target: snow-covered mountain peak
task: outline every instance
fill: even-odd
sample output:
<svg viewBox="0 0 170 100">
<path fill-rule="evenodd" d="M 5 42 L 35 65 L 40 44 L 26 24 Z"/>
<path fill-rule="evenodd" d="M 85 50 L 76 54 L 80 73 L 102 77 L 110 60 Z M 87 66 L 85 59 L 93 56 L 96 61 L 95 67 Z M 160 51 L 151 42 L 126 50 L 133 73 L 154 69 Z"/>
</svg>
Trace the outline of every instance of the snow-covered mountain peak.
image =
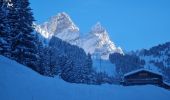
<svg viewBox="0 0 170 100">
<path fill-rule="evenodd" d="M 90 38 L 95 37 L 99 40 L 97 41 L 102 43 L 99 44 L 104 45 L 106 43 L 111 42 L 109 36 L 108 37 L 108 32 L 106 30 L 101 24 L 102 23 L 98 22 L 93 26 L 92 26 L 91 30 L 88 36 L 89 38 L 92 37 Z"/>
<path fill-rule="evenodd" d="M 78 32 L 79 30 L 79 29 L 73 22 L 69 16 L 64 12 L 60 13 L 56 16 L 54 17 L 53 16 L 52 21 L 53 19 L 54 18 L 54 21 L 56 18 L 57 20 L 57 24 L 56 29 L 57 27 L 56 32 L 58 33 L 62 32 L 64 28 L 65 29 L 68 29 L 72 32 Z"/>
<path fill-rule="evenodd" d="M 69 16 L 69 15 L 64 12 L 58 14 L 57 15 L 52 17 L 46 22 L 41 25 L 36 25 L 36 27 L 35 28 L 37 32 L 41 33 L 44 37 L 48 38 L 52 38 L 50 37 L 55 36 L 63 40 L 68 42 L 70 41 L 77 40 L 75 39 L 79 38 L 79 29 L 73 22 Z"/>
<path fill-rule="evenodd" d="M 60 18 L 58 19 L 63 18 L 70 19 L 71 20 L 68 14 L 64 12 L 59 13 L 57 14 L 57 18 Z"/>
<path fill-rule="evenodd" d="M 82 39 L 83 43 L 82 48 L 84 48 L 84 50 L 88 53 L 92 53 L 90 54 L 94 55 L 95 59 L 97 56 L 97 58 L 99 57 L 106 60 L 109 58 L 109 54 L 112 53 L 119 53 L 123 54 L 123 52 L 121 48 L 120 47 L 116 47 L 116 46 L 110 39 L 107 31 L 98 21 L 96 25 L 95 23 L 94 27 L 93 25 L 92 28 L 88 35 L 87 35 Z"/>
<path fill-rule="evenodd" d="M 107 33 L 105 28 L 102 26 L 100 22 L 98 22 L 93 26 L 92 26 L 90 34 L 91 33 L 96 34 Z"/>
</svg>

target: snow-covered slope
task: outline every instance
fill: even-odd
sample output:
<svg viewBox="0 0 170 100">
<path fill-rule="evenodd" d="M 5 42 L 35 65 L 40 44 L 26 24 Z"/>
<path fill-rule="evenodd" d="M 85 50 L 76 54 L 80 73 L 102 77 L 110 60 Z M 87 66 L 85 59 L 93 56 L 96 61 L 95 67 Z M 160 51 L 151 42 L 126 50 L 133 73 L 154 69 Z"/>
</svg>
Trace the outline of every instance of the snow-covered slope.
<svg viewBox="0 0 170 100">
<path fill-rule="evenodd" d="M 116 47 L 114 43 L 110 40 L 108 33 L 105 28 L 102 27 L 100 23 L 98 23 L 92 27 L 92 29 L 89 34 L 88 34 L 85 36 L 80 36 L 80 33 L 79 28 L 78 28 L 67 14 L 63 12 L 64 13 L 59 13 L 59 14 L 53 17 L 46 22 L 41 25 L 35 25 L 35 29 L 38 33 L 42 34 L 45 38 L 49 39 L 53 36 L 55 36 L 61 39 L 74 45 L 76 45 L 82 48 L 87 52 L 85 53 L 90 53 L 96 56 L 101 56 L 101 58 L 107 60 L 109 56 L 110 53 L 118 52 L 119 53 L 123 53 L 122 49 L 120 47 Z"/>
<path fill-rule="evenodd" d="M 108 60 L 107 60 L 93 59 L 93 68 L 98 72 L 102 72 L 108 74 L 108 76 L 115 77 L 116 73 L 116 68 L 115 70 L 116 66 L 113 64 Z"/>
<path fill-rule="evenodd" d="M 98 22 L 97 24 L 93 26 L 89 34 L 83 38 L 82 39 L 82 43 L 81 45 L 87 53 L 93 54 L 94 56 L 98 56 L 100 57 L 101 55 L 101 58 L 107 60 L 109 58 L 109 54 L 112 53 L 119 53 L 123 54 L 123 52 L 121 48 L 120 47 L 116 47 L 116 46 L 110 39 L 108 35 L 108 33 L 104 27 Z"/>
<path fill-rule="evenodd" d="M 2 56 L 0 56 L 0 100 L 115 100 L 138 100 L 136 99 L 145 100 L 169 100 L 170 95 L 170 91 L 154 86 L 149 85 L 143 86 L 138 86 L 126 87 L 115 85 L 109 85 L 107 84 L 99 86 L 92 85 L 88 85 L 74 84 L 67 83 L 58 78 L 50 78 L 42 76 L 28 68 Z"/>
<path fill-rule="evenodd" d="M 55 36 L 65 41 L 70 42 L 77 40 L 79 37 L 79 29 L 73 22 L 69 16 L 64 12 L 58 14 L 57 15 L 52 17 L 46 22 L 45 22 L 41 25 L 37 25 L 35 26 L 35 30 L 43 35 L 43 36 L 47 38 L 52 38 L 50 37 Z"/>
<path fill-rule="evenodd" d="M 161 44 L 157 46 L 155 46 L 151 48 L 148 50 L 142 50 L 139 55 L 142 59 L 142 57 L 146 60 L 147 60 L 159 62 L 163 62 L 164 66 L 166 67 L 170 66 L 170 42 L 166 42 L 168 43 Z"/>
<path fill-rule="evenodd" d="M 144 60 L 146 64 L 145 65 L 144 67 L 147 68 L 154 70 L 156 70 L 160 72 L 164 70 L 165 71 L 169 69 L 168 67 L 170 66 L 170 42 L 166 42 L 168 43 L 161 44 L 153 47 L 147 50 L 148 49 L 144 49 L 138 52 L 135 53 L 140 57 L 140 59 Z"/>
</svg>

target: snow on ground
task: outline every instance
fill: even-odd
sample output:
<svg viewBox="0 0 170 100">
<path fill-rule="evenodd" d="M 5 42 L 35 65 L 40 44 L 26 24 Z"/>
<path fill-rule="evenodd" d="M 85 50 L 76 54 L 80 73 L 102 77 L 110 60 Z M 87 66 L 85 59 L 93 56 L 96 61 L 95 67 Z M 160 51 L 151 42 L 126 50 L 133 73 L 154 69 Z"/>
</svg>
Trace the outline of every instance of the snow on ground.
<svg viewBox="0 0 170 100">
<path fill-rule="evenodd" d="M 117 85 L 110 85 L 106 84 L 99 86 L 91 85 L 73 84 L 65 82 L 59 78 L 58 77 L 54 78 L 50 78 L 42 76 L 28 68 L 4 57 L 0 56 L 0 100 L 138 100 L 169 100 L 170 96 L 170 91 L 154 86 L 149 85 L 143 86 L 137 86 L 125 87 Z"/>
</svg>

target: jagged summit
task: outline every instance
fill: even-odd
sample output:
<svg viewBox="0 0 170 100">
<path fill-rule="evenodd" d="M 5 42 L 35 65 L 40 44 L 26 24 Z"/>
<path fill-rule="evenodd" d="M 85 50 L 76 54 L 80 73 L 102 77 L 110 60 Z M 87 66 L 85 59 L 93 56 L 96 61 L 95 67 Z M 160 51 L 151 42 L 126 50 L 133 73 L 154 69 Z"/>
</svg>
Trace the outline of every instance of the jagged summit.
<svg viewBox="0 0 170 100">
<path fill-rule="evenodd" d="M 107 30 L 99 23 L 101 22 L 97 22 L 97 24 L 96 24 L 93 26 L 92 26 L 91 30 L 88 35 L 87 35 L 81 40 L 83 41 L 82 44 L 83 44 L 82 47 L 87 53 L 91 53 L 95 58 L 97 57 L 98 59 L 98 56 L 103 59 L 107 59 L 106 60 L 109 58 L 109 54 L 112 53 L 119 53 L 123 54 L 123 52 L 121 48 L 120 47 L 116 47 L 116 45 L 110 40 Z"/>
<path fill-rule="evenodd" d="M 59 13 L 55 16 L 60 19 L 61 18 L 67 18 L 71 20 L 67 13 L 63 12 Z"/>
<path fill-rule="evenodd" d="M 55 15 L 54 20 L 55 18 L 56 17 L 57 21 L 57 23 L 56 32 L 59 33 L 63 31 L 63 29 L 70 29 L 70 31 L 74 32 L 78 32 L 79 30 L 80 29 L 76 26 L 68 15 L 68 14 L 65 13 L 65 12 L 61 12 L 63 13 L 60 13 L 56 16 Z"/>
<path fill-rule="evenodd" d="M 69 42 L 70 41 L 77 40 L 75 39 L 79 38 L 79 29 L 73 22 L 69 16 L 64 12 L 58 14 L 57 15 L 52 17 L 46 22 L 41 25 L 37 25 L 35 29 L 45 37 L 48 38 L 52 38 L 50 37 L 55 36 L 59 38 L 64 40 L 65 41 Z"/>
<path fill-rule="evenodd" d="M 100 40 L 98 41 L 102 41 L 102 45 L 103 44 L 110 41 L 110 39 L 108 33 L 104 27 L 102 26 L 100 22 L 97 22 L 93 27 L 92 25 L 91 31 L 89 33 L 90 36 L 93 36 L 93 34 L 95 38 L 96 37 Z"/>
<path fill-rule="evenodd" d="M 102 33 L 106 33 L 106 29 L 102 26 L 100 22 L 97 22 L 93 27 L 92 25 L 91 32 L 92 33 L 96 33 L 97 34 Z"/>
</svg>

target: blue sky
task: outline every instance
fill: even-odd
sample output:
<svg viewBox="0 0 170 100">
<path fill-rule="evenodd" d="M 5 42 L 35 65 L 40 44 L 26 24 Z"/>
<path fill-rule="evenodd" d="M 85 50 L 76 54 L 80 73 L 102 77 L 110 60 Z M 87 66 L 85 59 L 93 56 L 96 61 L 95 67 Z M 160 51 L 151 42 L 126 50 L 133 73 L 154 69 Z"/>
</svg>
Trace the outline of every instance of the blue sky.
<svg viewBox="0 0 170 100">
<path fill-rule="evenodd" d="M 72 19 L 79 28 L 82 33 L 86 33 L 90 31 L 92 25 L 93 25 L 98 21 L 100 21 L 105 28 L 106 28 L 112 41 L 117 45 L 121 47 L 126 51 L 139 49 L 144 48 L 149 48 L 160 43 L 164 43 L 165 42 L 170 41 L 170 0 L 30 0 L 31 6 L 33 10 L 34 16 L 37 21 L 37 23 L 42 23 L 52 16 L 53 16 L 60 12 L 65 12 L 69 14 Z"/>
</svg>

